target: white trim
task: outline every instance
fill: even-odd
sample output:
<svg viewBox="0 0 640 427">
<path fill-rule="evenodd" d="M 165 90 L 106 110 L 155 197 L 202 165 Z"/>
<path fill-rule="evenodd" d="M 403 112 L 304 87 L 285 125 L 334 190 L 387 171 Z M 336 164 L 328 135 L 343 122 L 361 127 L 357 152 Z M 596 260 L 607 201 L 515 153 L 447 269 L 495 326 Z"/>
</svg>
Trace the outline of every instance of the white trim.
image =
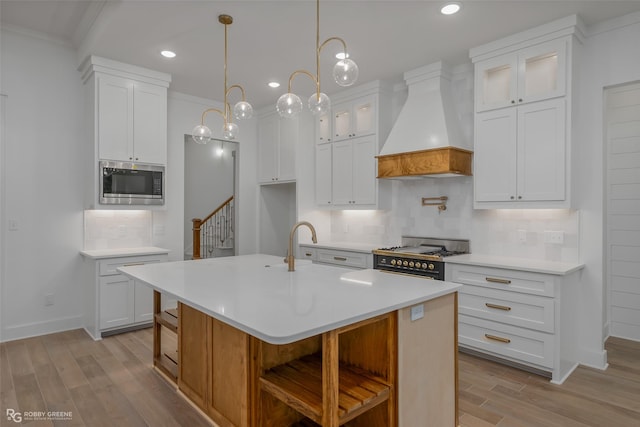
<svg viewBox="0 0 640 427">
<path fill-rule="evenodd" d="M 83 328 L 83 322 L 82 315 L 75 316 L 67 317 L 42 321 L 7 327 L 3 331 L 2 342 L 4 342 L 33 337 L 48 334 Z"/>
<path fill-rule="evenodd" d="M 628 14 L 615 18 L 611 19 L 591 25 L 587 28 L 586 35 L 587 37 L 591 37 L 602 33 L 619 29 L 623 27 L 640 23 L 640 12 L 636 12 Z"/>
<path fill-rule="evenodd" d="M 0 29 L 9 32 L 28 37 L 30 37 L 49 42 L 73 49 L 74 47 L 71 41 L 63 38 L 62 37 L 58 37 L 38 31 L 29 29 L 11 24 L 1 23 Z"/>
<path fill-rule="evenodd" d="M 6 230 L 7 230 L 5 206 L 6 206 L 5 199 L 6 195 L 5 184 L 5 175 L 6 171 L 5 162 L 6 157 L 5 152 L 6 129 L 5 122 L 6 103 L 7 95 L 0 93 L 0 312 L 0 339 L 1 343 L 4 339 L 5 334 L 4 325 L 6 324 L 5 317 L 6 311 L 4 293 L 5 295 L 6 272 L 5 264 L 6 264 L 5 256 L 6 250 Z"/>
</svg>

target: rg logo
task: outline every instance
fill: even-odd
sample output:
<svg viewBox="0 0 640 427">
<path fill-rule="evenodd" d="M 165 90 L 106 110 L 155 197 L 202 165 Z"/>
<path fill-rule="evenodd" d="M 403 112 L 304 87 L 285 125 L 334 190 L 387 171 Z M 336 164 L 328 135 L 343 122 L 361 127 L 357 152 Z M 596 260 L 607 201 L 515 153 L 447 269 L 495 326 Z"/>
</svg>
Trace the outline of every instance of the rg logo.
<svg viewBox="0 0 640 427">
<path fill-rule="evenodd" d="M 22 420 L 22 415 L 21 413 L 14 410 L 14 409 L 10 408 L 6 409 L 6 414 L 7 420 L 12 420 L 13 422 L 20 423 Z"/>
</svg>

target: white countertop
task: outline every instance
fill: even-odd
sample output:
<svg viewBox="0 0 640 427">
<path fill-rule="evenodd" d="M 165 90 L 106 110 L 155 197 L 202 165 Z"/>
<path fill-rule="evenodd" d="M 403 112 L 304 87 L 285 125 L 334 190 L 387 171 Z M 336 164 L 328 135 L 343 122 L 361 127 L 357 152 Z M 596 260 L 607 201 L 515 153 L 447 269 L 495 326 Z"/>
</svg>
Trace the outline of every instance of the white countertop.
<svg viewBox="0 0 640 427">
<path fill-rule="evenodd" d="M 569 263 L 530 259 L 491 255 L 473 254 L 460 255 L 445 257 L 444 259 L 445 263 L 472 265 L 518 270 L 557 275 L 566 275 L 584 268 L 584 264 L 578 263 Z"/>
<path fill-rule="evenodd" d="M 137 247 L 133 248 L 106 249 L 88 250 L 80 251 L 80 254 L 88 258 L 94 259 L 113 258 L 129 256 L 151 255 L 162 254 L 168 254 L 170 250 L 157 247 Z"/>
<path fill-rule="evenodd" d="M 315 264 L 305 260 L 296 260 L 296 272 L 289 272 L 281 257 L 257 254 L 192 261 L 183 261 L 117 268 L 123 273 L 179 300 L 184 303 L 262 340 L 274 344 L 286 344 L 376 316 L 454 292 L 462 286 L 457 284 L 383 272 L 371 269 L 345 272 L 344 268 Z"/>
<path fill-rule="evenodd" d="M 386 246 L 381 244 L 365 243 L 344 242 L 324 241 L 317 244 L 313 244 L 312 242 L 300 242 L 298 246 L 302 246 L 314 248 L 333 249 L 351 251 L 360 252 L 371 253 L 372 250 L 380 248 Z"/>
</svg>

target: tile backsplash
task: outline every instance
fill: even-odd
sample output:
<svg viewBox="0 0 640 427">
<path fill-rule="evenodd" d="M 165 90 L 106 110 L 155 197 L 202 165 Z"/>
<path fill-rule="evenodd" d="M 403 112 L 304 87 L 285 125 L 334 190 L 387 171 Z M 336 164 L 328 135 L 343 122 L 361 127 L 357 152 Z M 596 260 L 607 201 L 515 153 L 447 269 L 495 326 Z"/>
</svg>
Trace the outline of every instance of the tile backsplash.
<svg viewBox="0 0 640 427">
<path fill-rule="evenodd" d="M 147 210 L 85 210 L 84 215 L 84 250 L 109 249 L 115 249 L 137 247 L 152 246 L 152 235 L 153 223 L 152 212 Z"/>
<path fill-rule="evenodd" d="M 580 258 L 579 251 L 579 234 L 580 212 L 573 210 L 547 209 L 532 209 L 474 210 L 472 198 L 472 177 L 451 178 L 393 182 L 391 211 L 331 211 L 331 240 L 370 243 L 381 246 L 398 245 L 402 235 L 430 237 L 470 239 L 471 252 L 484 254 L 566 262 L 578 262 Z M 436 206 L 421 206 L 421 197 L 448 196 L 446 211 L 439 211 Z M 561 232 L 563 243 L 550 243 L 544 239 L 547 231 Z"/>
</svg>

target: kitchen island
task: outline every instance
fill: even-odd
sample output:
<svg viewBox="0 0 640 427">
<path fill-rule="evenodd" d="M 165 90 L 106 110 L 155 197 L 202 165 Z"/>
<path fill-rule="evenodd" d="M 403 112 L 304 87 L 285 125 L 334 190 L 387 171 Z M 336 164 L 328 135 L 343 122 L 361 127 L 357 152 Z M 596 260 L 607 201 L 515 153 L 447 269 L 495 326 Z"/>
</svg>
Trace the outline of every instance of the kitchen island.
<svg viewBox="0 0 640 427">
<path fill-rule="evenodd" d="M 352 270 L 297 261 L 296 271 L 289 272 L 282 258 L 265 255 L 240 256 L 119 268 L 120 272 L 178 300 L 178 355 L 176 380 L 178 389 L 220 426 L 287 426 L 291 425 L 354 426 L 455 426 L 457 419 L 457 284 L 388 273 L 377 270 Z M 158 302 L 156 316 L 162 316 Z"/>
</svg>

